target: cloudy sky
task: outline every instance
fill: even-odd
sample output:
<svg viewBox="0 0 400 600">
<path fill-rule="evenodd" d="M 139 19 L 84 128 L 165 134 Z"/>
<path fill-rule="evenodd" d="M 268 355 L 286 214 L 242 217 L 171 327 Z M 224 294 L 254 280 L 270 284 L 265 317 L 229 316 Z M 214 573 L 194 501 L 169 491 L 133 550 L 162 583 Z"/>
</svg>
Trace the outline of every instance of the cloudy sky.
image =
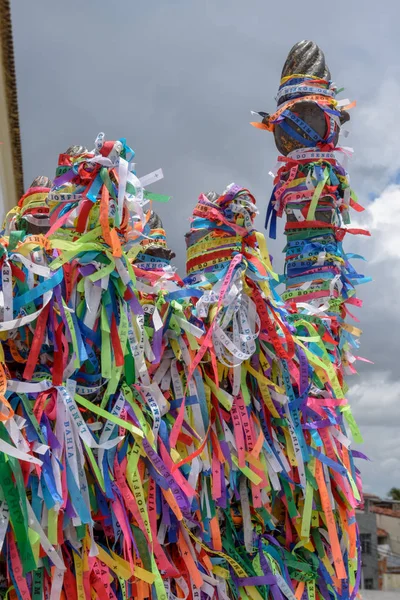
<svg viewBox="0 0 400 600">
<path fill-rule="evenodd" d="M 351 401 L 366 442 L 361 448 L 374 462 L 362 465 L 366 491 L 385 494 L 391 486 L 400 486 L 400 311 L 399 305 L 400 283 L 400 120 L 397 113 L 400 94 L 400 43 L 398 33 L 400 10 L 397 3 L 357 0 L 328 3 L 312 0 L 273 3 L 262 0 L 79 0 L 58 3 L 53 0 L 12 0 L 12 7 L 26 185 L 38 174 L 54 175 L 58 154 L 75 142 L 91 148 L 98 131 L 104 131 L 108 139 L 125 137 L 136 151 L 139 176 L 162 166 L 166 178 L 153 190 L 173 196 L 170 203 L 156 208 L 163 219 L 171 245 L 178 254 L 177 266 L 184 271 L 184 233 L 188 230 L 190 213 L 200 191 L 221 190 L 232 181 L 250 188 L 258 200 L 261 229 L 273 180 L 267 175 L 277 161 L 272 136 L 249 126 L 250 110 L 272 110 L 282 66 L 291 45 L 302 39 L 313 39 L 324 49 L 334 80 L 346 89 L 343 96 L 357 100 L 358 106 L 351 114 L 350 134 L 342 143 L 356 149 L 349 167 L 353 186 L 366 210 L 357 221 L 371 228 L 373 239 L 346 237 L 346 249 L 363 254 L 369 262 L 359 268 L 375 280 L 360 292 L 365 307 L 358 313 L 364 332 L 360 354 L 375 363 L 371 365 L 361 364 L 358 376 L 351 378 Z M 271 252 L 278 258 L 284 243 L 282 234 L 275 243 L 268 242 Z"/>
</svg>

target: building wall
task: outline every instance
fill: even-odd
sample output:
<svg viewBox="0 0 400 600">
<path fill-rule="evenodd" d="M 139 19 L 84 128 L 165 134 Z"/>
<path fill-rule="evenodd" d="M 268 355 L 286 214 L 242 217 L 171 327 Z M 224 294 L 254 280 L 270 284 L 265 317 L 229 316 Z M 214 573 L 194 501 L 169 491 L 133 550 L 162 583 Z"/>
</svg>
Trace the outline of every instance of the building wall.
<svg viewBox="0 0 400 600">
<path fill-rule="evenodd" d="M 388 542 L 393 553 L 400 556 L 400 518 L 386 515 L 376 514 L 377 523 L 377 527 L 385 530 L 388 534 L 389 538 Z"/>
<path fill-rule="evenodd" d="M 383 576 L 383 591 L 398 590 L 399 592 L 399 598 L 400 596 L 400 573 L 384 573 Z"/>
<path fill-rule="evenodd" d="M 6 97 L 5 82 L 2 74 L 2 70 L 0 67 L 0 159 L 0 226 L 4 216 L 17 202 L 17 195 L 14 176 L 14 169 L 11 145 L 11 138 L 9 128 Z M 0 66 L 2 58 L 1 43 L 0 45 Z"/>
<path fill-rule="evenodd" d="M 12 28 L 10 6 L 10 0 L 0 0 L 0 226 L 3 217 L 9 210 L 15 206 L 23 191 L 23 179 L 22 158 L 19 125 L 19 119 L 13 46 Z"/>
<path fill-rule="evenodd" d="M 372 589 L 378 589 L 378 563 L 377 540 L 377 514 L 370 512 L 361 512 L 357 511 L 357 520 L 361 534 L 369 534 L 371 537 L 370 550 L 369 554 L 362 553 L 362 579 L 361 584 L 364 589 L 365 586 L 365 581 L 368 579 L 373 581 L 373 585 Z"/>
</svg>

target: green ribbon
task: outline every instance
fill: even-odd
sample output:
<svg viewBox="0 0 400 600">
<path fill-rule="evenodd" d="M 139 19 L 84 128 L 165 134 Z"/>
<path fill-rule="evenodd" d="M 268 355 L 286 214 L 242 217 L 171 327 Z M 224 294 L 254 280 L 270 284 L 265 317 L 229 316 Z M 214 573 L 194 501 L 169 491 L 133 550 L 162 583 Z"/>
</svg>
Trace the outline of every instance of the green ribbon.
<svg viewBox="0 0 400 600">
<path fill-rule="evenodd" d="M 35 570 L 37 567 L 31 546 L 28 534 L 28 523 L 27 519 L 25 520 L 21 505 L 24 505 L 26 511 L 26 496 L 20 497 L 18 490 L 13 481 L 13 474 L 9 464 L 6 460 L 4 454 L 0 452 L 0 485 L 7 502 L 10 514 L 10 519 L 14 534 L 24 574 Z"/>
</svg>

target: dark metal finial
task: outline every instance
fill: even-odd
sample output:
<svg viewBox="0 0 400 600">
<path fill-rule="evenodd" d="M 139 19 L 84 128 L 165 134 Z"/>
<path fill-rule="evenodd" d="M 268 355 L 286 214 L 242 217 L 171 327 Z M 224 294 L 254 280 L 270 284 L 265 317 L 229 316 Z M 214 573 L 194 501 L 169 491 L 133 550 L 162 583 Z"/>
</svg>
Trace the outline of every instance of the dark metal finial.
<svg viewBox="0 0 400 600">
<path fill-rule="evenodd" d="M 329 68 L 327 67 L 324 54 L 317 44 L 311 41 L 303 40 L 294 45 L 290 51 L 282 70 L 282 77 L 295 74 L 312 75 L 323 79 L 330 80 L 331 76 Z"/>
<path fill-rule="evenodd" d="M 88 152 L 88 150 L 86 147 L 78 145 L 74 145 L 72 146 L 71 146 L 66 150 L 64 154 L 71 156 L 78 156 L 84 154 Z"/>
<path fill-rule="evenodd" d="M 47 177 L 42 175 L 43 176 L 38 176 L 34 179 L 29 187 L 29 188 L 38 187 L 51 188 L 53 184 L 51 180 Z"/>
<path fill-rule="evenodd" d="M 330 82 L 331 74 L 326 62 L 324 53 L 317 44 L 311 41 L 303 40 L 294 45 L 288 55 L 282 70 L 282 78 L 299 75 L 318 78 Z M 327 123 L 324 112 L 317 102 L 306 98 L 302 100 L 303 96 L 309 96 L 308 90 L 301 94 L 297 89 L 296 94 L 296 103 L 291 109 L 305 124 L 310 126 L 315 133 L 324 140 L 327 130 Z M 306 141 L 310 139 L 298 125 L 291 123 L 292 128 L 297 135 L 293 135 L 278 123 L 274 128 L 275 143 L 279 151 L 285 155 L 304 146 L 300 137 L 305 137 Z M 278 101 L 278 107 L 293 97 L 289 86 L 288 92 L 284 94 L 285 88 L 283 88 Z M 340 124 L 346 123 L 350 117 L 346 111 L 340 109 Z M 338 124 L 331 140 L 332 145 L 337 146 L 340 128 Z M 264 118 L 264 122 L 268 123 L 269 115 Z"/>
</svg>

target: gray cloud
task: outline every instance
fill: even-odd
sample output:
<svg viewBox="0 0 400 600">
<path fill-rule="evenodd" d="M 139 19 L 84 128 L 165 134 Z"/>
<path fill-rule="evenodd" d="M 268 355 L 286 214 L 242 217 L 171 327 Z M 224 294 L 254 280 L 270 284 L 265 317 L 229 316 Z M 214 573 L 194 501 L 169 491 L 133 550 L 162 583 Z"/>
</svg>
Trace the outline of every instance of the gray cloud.
<svg viewBox="0 0 400 600">
<path fill-rule="evenodd" d="M 268 175 L 277 160 L 271 135 L 249 127 L 250 110 L 272 110 L 282 64 L 291 45 L 303 38 L 313 39 L 323 47 L 335 82 L 346 87 L 345 96 L 358 101 L 359 110 L 352 111 L 351 136 L 343 141 L 357 150 L 350 166 L 353 185 L 365 205 L 371 193 L 378 196 L 400 167 L 397 145 L 400 126 L 396 115 L 399 83 L 398 5 L 392 2 L 380 7 L 371 0 L 339 1 L 330 6 L 311 0 L 303 6 L 293 0 L 275 6 L 261 0 L 202 0 L 122 0 L 113 3 L 102 0 L 71 0 L 67 3 L 21 0 L 12 3 L 26 184 L 40 173 L 53 175 L 58 153 L 77 142 L 91 147 L 98 132 L 103 130 L 109 139 L 125 136 L 137 152 L 138 171 L 140 175 L 162 166 L 166 179 L 153 190 L 172 195 L 171 204 L 155 207 L 161 215 L 181 272 L 184 268 L 184 234 L 188 227 L 192 208 L 199 193 L 210 189 L 220 190 L 233 181 L 249 187 L 259 201 L 261 230 L 272 183 Z M 380 397 L 398 387 L 399 316 L 388 304 L 396 302 L 398 258 L 385 256 L 383 261 L 366 268 L 377 280 L 362 291 L 365 307 L 359 314 L 364 332 L 361 354 L 376 362 L 374 366 L 360 366 L 361 375 L 354 392 L 357 411 L 363 422 L 366 446 L 375 466 L 363 467 L 368 490 L 383 493 L 393 485 L 400 485 L 399 456 L 392 452 L 397 434 L 394 419 L 399 416 L 392 401 L 374 424 L 364 419 L 366 413 L 377 414 L 368 398 L 364 407 L 364 393 L 370 392 L 370 381 L 381 382 L 376 389 Z M 373 255 L 381 253 L 381 243 L 347 238 L 345 247 Z M 280 253 L 284 243 L 281 235 L 276 243 L 268 243 L 277 263 L 281 264 Z"/>
</svg>

